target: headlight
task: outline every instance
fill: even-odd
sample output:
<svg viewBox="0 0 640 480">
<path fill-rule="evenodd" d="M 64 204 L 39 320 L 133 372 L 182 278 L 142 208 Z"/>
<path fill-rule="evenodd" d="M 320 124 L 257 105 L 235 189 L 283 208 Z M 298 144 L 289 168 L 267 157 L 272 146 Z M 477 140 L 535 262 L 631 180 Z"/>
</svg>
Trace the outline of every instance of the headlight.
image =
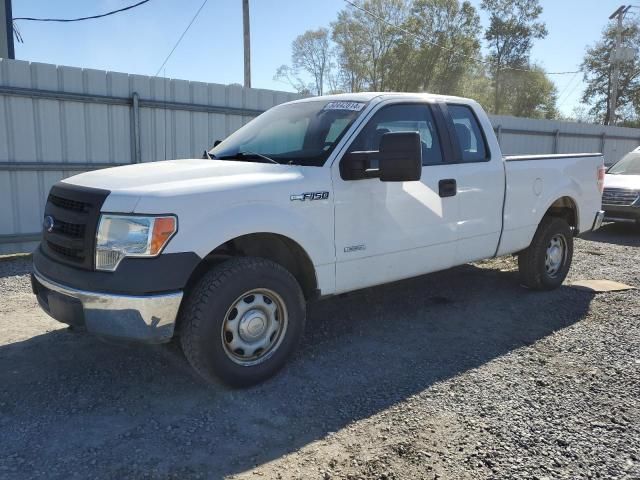
<svg viewBox="0 0 640 480">
<path fill-rule="evenodd" d="M 96 270 L 115 271 L 121 260 L 126 257 L 154 257 L 160 254 L 165 246 L 177 230 L 177 218 L 173 216 L 138 216 L 103 214 L 100 219 L 97 236 L 96 249 Z"/>
</svg>

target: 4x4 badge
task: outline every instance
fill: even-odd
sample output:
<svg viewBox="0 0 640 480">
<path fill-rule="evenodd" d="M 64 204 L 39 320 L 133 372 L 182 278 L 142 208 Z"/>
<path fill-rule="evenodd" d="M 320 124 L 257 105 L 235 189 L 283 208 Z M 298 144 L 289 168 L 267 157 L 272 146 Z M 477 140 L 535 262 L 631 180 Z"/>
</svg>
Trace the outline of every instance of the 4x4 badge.
<svg viewBox="0 0 640 480">
<path fill-rule="evenodd" d="M 290 201 L 302 201 L 311 200 L 309 201 L 318 200 L 325 200 L 329 198 L 329 191 L 321 191 L 319 192 L 310 192 L 299 194 L 295 194 L 290 196 Z"/>
</svg>

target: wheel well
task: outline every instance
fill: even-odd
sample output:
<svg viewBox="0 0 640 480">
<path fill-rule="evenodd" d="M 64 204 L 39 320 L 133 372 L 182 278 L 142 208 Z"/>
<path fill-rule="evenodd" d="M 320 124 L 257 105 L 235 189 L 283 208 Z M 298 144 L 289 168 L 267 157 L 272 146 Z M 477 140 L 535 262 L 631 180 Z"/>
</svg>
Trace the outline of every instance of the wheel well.
<svg viewBox="0 0 640 480">
<path fill-rule="evenodd" d="M 186 288 L 188 290 L 194 284 L 212 267 L 232 257 L 241 256 L 248 256 L 266 258 L 279 264 L 289 271 L 296 279 L 301 287 L 306 299 L 313 299 L 317 293 L 317 281 L 314 266 L 306 251 L 296 242 L 287 237 L 278 234 L 268 233 L 255 233 L 234 238 L 217 247 L 204 258 L 196 268 L 190 278 Z"/>
<path fill-rule="evenodd" d="M 578 230 L 578 218 L 577 207 L 573 199 L 567 196 L 565 196 L 556 200 L 549 208 L 545 214 L 545 216 L 551 216 L 564 218 L 573 229 L 575 234 L 579 233 Z"/>
</svg>

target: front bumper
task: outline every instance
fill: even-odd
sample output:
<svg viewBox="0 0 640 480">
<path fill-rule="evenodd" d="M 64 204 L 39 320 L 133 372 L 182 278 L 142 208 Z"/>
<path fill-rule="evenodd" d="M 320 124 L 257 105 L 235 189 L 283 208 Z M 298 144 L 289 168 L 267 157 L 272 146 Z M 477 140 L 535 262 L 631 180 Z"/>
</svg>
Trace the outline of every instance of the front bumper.
<svg viewBox="0 0 640 480">
<path fill-rule="evenodd" d="M 605 221 L 623 223 L 640 223 L 640 206 L 626 205 L 602 205 L 605 212 Z"/>
<path fill-rule="evenodd" d="M 148 343 L 166 343 L 173 337 L 176 320 L 183 295 L 183 291 L 139 296 L 92 292 L 65 286 L 46 278 L 36 270 L 31 277 L 32 287 L 42 309 L 53 318 L 63 323 L 71 325 L 85 327 L 88 332 L 107 338 L 136 341 Z"/>
</svg>

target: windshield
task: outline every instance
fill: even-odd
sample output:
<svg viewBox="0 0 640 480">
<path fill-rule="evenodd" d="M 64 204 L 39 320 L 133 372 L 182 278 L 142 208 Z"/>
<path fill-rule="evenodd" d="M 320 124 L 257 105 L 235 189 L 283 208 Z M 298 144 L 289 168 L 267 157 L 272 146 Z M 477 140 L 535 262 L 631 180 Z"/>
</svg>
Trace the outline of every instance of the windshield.
<svg viewBox="0 0 640 480">
<path fill-rule="evenodd" d="M 633 175 L 640 175 L 640 152 L 631 152 L 626 155 L 618 162 L 609 169 L 608 174 Z"/>
<path fill-rule="evenodd" d="M 322 166 L 344 134 L 366 105 L 362 102 L 342 101 L 310 101 L 277 106 L 262 114 L 235 132 L 208 152 L 214 159 L 243 160 L 312 166 Z"/>
</svg>

